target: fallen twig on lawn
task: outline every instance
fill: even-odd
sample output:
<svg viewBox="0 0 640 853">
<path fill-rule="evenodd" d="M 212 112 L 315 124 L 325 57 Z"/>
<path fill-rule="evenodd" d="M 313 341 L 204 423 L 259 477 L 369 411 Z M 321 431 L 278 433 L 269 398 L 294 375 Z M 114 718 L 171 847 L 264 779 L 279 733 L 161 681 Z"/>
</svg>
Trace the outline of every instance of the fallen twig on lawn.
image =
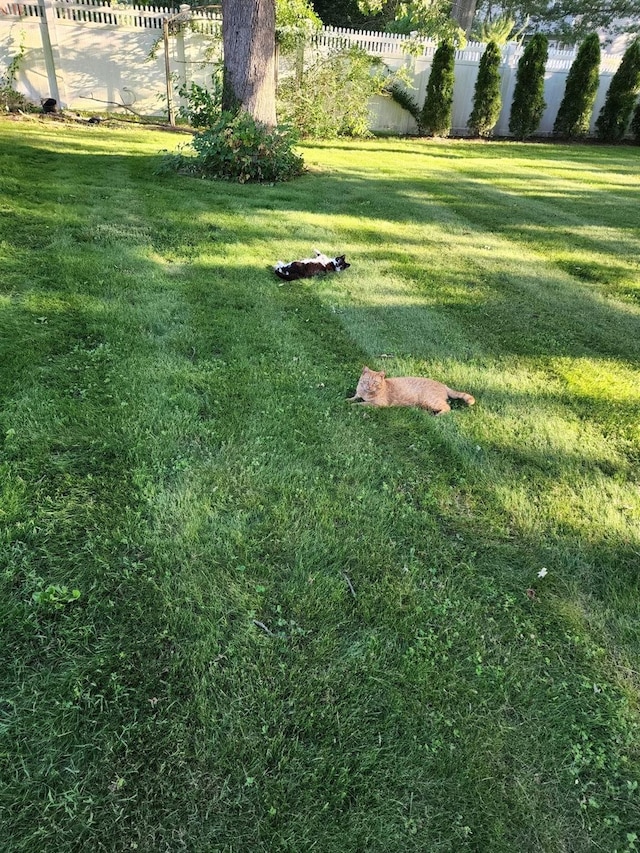
<svg viewBox="0 0 640 853">
<path fill-rule="evenodd" d="M 352 583 L 350 579 L 347 575 L 347 574 L 343 572 L 342 574 L 346 581 L 348 586 L 351 593 L 354 598 L 356 597 L 356 593 Z"/>
</svg>

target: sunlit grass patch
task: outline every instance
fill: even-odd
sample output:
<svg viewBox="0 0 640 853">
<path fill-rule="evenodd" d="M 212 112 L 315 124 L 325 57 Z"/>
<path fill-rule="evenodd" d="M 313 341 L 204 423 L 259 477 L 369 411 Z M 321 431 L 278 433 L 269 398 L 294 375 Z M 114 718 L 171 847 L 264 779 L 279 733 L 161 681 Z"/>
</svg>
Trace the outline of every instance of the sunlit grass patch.
<svg viewBox="0 0 640 853">
<path fill-rule="evenodd" d="M 582 396 L 598 401 L 606 402 L 613 406 L 617 403 L 629 403 L 640 404 L 640 388 L 637 383 L 637 373 L 625 364 L 610 360 L 590 358 L 584 359 L 560 360 L 555 367 L 568 384 L 572 391 Z"/>
</svg>

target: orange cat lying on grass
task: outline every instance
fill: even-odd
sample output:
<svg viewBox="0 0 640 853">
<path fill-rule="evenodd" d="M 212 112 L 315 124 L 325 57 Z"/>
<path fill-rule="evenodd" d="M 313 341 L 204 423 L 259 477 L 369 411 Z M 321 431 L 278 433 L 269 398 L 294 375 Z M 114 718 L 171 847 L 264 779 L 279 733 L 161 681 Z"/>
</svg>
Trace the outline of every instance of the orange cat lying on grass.
<svg viewBox="0 0 640 853">
<path fill-rule="evenodd" d="M 454 390 L 435 380 L 418 377 L 405 377 L 387 378 L 384 371 L 376 372 L 365 366 L 359 379 L 355 395 L 348 401 L 368 405 L 384 407 L 389 406 L 415 406 L 427 409 L 437 415 L 452 411 L 447 399 L 460 399 L 472 406 L 475 402 L 474 397 L 467 393 Z"/>
</svg>

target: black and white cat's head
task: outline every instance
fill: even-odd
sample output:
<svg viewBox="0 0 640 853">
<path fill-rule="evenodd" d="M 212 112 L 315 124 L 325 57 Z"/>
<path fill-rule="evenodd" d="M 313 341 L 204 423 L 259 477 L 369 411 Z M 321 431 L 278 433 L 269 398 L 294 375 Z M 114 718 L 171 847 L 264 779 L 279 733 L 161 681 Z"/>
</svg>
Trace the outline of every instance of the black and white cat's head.
<svg viewBox="0 0 640 853">
<path fill-rule="evenodd" d="M 302 278 L 308 278 L 322 273 L 341 272 L 347 269 L 351 265 L 346 262 L 345 255 L 330 258 L 325 254 L 315 250 L 315 258 L 307 258 L 286 263 L 279 261 L 274 268 L 274 271 L 281 279 L 289 281 Z"/>
<path fill-rule="evenodd" d="M 345 270 L 351 266 L 347 261 L 346 263 L 345 254 L 338 256 L 333 259 L 334 269 L 335 272 L 341 272 Z"/>
</svg>

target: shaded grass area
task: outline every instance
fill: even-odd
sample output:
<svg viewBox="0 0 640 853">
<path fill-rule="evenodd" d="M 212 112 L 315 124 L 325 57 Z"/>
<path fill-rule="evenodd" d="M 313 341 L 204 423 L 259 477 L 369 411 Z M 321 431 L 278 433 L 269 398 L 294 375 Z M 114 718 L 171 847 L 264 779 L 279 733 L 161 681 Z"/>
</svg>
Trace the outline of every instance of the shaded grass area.
<svg viewBox="0 0 640 853">
<path fill-rule="evenodd" d="M 0 681 L 2 848 L 12 850 L 633 851 L 638 823 L 637 705 L 639 506 L 637 488 L 640 336 L 636 290 L 639 246 L 635 152 L 627 149 L 384 141 L 306 146 L 314 173 L 283 187 L 243 187 L 153 176 L 166 137 L 150 132 L 1 124 L 0 491 L 3 653 Z M 363 411 L 346 406 L 364 361 L 393 373 L 424 373 L 473 393 L 479 404 L 439 419 L 411 410 Z M 354 266 L 342 276 L 281 288 L 267 265 L 307 255 L 312 248 L 345 252 Z M 596 263 L 617 276 L 578 274 Z"/>
</svg>

